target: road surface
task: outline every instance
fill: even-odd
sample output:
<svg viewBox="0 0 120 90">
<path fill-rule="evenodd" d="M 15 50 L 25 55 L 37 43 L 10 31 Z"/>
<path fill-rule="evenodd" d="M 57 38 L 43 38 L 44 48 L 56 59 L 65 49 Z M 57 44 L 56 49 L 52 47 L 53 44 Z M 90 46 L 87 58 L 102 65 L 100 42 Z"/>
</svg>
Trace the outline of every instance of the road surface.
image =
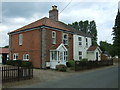
<svg viewBox="0 0 120 90">
<path fill-rule="evenodd" d="M 59 80 L 54 80 L 42 83 L 35 84 L 28 86 L 22 87 L 25 88 L 118 88 L 118 68 L 117 66 L 113 66 L 115 67 L 104 68 L 96 70 L 94 70 L 86 72 L 81 72 L 76 75 L 68 76 L 70 77 L 65 77 Z"/>
</svg>

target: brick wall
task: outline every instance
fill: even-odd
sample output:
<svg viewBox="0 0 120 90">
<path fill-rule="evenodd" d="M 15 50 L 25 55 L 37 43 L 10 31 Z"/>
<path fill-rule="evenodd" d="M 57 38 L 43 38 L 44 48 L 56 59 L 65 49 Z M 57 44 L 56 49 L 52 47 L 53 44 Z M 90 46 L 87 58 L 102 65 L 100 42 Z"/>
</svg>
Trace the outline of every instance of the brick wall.
<svg viewBox="0 0 120 90">
<path fill-rule="evenodd" d="M 10 50 L 11 54 L 10 60 L 11 59 L 12 61 L 13 57 L 13 53 L 18 53 L 19 55 L 18 59 L 21 60 L 23 59 L 23 54 L 29 54 L 30 58 L 29 56 L 29 60 L 33 63 L 34 67 L 38 68 L 42 67 L 40 65 L 41 61 L 40 52 L 40 44 L 41 46 L 40 37 L 40 31 L 39 30 L 35 30 L 33 31 L 24 32 L 22 33 L 23 35 L 23 43 L 20 47 L 19 42 L 19 34 L 16 34 L 12 35 L 11 39 L 12 37 L 11 42 L 12 42 L 10 48 L 11 46 L 11 52 Z"/>
</svg>

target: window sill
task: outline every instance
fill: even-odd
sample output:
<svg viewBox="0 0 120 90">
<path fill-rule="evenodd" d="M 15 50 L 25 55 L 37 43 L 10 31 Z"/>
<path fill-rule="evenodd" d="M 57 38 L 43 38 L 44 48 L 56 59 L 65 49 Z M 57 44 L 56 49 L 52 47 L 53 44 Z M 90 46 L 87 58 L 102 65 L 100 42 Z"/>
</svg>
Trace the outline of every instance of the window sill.
<svg viewBox="0 0 120 90">
<path fill-rule="evenodd" d="M 29 61 L 29 59 L 23 59 L 23 61 Z"/>
</svg>

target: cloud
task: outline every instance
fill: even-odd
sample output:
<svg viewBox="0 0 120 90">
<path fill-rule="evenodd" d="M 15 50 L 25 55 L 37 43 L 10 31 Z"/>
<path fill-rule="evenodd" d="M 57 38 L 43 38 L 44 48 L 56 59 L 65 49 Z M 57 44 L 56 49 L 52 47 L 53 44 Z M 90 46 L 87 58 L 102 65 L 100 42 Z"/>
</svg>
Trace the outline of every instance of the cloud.
<svg viewBox="0 0 120 90">
<path fill-rule="evenodd" d="M 95 20 L 97 25 L 98 35 L 98 42 L 102 40 L 105 40 L 111 43 L 112 43 L 112 35 L 111 37 L 112 32 L 112 28 L 114 25 L 114 21 L 116 17 L 117 11 L 117 3 L 115 2 L 78 2 L 73 2 L 64 10 L 63 11 L 64 7 L 69 3 L 67 2 L 26 2 L 28 3 L 22 2 L 3 2 L 2 7 L 2 23 L 0 26 L 0 34 L 2 37 L 2 39 L 0 39 L 3 43 L 0 43 L 0 46 L 4 46 L 8 44 L 8 37 L 7 33 L 14 30 L 19 28 L 30 23 L 39 19 L 47 16 L 47 18 L 49 14 L 48 13 L 51 8 L 52 5 L 57 5 L 60 13 L 59 16 L 59 20 L 67 24 L 70 23 L 77 21 L 83 20 Z M 104 31 L 104 35 L 103 33 Z"/>
</svg>

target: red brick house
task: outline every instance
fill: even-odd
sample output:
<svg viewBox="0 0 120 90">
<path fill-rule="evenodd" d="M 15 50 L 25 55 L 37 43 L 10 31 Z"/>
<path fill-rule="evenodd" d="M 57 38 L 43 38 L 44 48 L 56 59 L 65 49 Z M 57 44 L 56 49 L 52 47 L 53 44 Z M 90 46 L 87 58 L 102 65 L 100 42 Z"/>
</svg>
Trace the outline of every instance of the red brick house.
<svg viewBox="0 0 120 90">
<path fill-rule="evenodd" d="M 9 56 L 11 60 L 23 60 L 30 61 L 32 62 L 34 67 L 37 68 L 47 68 L 45 67 L 55 68 L 55 66 L 59 64 L 63 64 L 66 65 L 66 62 L 69 60 L 73 60 L 73 34 L 76 34 L 86 36 L 85 34 L 79 31 L 78 31 L 64 23 L 59 21 L 58 18 L 58 13 L 57 6 L 52 6 L 52 10 L 49 11 L 49 18 L 45 17 L 30 24 L 16 30 L 9 33 L 9 47 L 10 51 Z"/>
<path fill-rule="evenodd" d="M 59 21 L 58 20 L 58 11 L 56 6 L 53 6 L 52 10 L 49 11 L 49 18 L 45 17 L 41 19 L 23 27 L 9 33 L 9 37 L 10 53 L 10 59 L 13 60 L 28 60 L 32 62 L 35 68 L 45 68 L 46 66 L 50 66 L 50 59 L 51 57 L 51 62 L 56 65 L 56 64 L 60 63 L 60 64 L 64 63 L 63 64 L 68 60 L 73 59 L 73 46 L 72 33 L 69 29 L 67 25 Z M 52 68 L 55 68 L 55 66 L 52 66 Z M 59 59 L 57 62 L 56 59 Z"/>
</svg>

